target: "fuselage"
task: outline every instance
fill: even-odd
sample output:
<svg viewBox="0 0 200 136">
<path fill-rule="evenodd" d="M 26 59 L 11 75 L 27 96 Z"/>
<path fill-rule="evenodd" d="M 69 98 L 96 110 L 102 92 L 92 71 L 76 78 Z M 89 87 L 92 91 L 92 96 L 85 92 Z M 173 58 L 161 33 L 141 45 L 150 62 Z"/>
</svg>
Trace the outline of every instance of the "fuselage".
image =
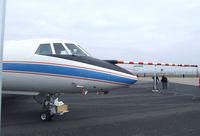
<svg viewBox="0 0 200 136">
<path fill-rule="evenodd" d="M 15 41 L 5 42 L 4 48 L 3 67 L 3 90 L 17 91 L 38 92 L 53 92 L 74 93 L 79 92 L 83 87 L 89 91 L 102 91 L 114 89 L 123 87 L 127 87 L 133 84 L 137 81 L 136 77 L 126 70 L 116 65 L 110 63 L 106 61 L 97 59 L 90 56 L 83 50 L 80 47 L 73 43 L 65 40 L 53 40 L 47 39 L 39 40 L 29 40 Z M 50 53 L 42 52 L 45 48 Z M 47 45 L 49 45 L 49 49 L 47 49 Z M 72 53 L 74 51 L 77 55 Z"/>
</svg>

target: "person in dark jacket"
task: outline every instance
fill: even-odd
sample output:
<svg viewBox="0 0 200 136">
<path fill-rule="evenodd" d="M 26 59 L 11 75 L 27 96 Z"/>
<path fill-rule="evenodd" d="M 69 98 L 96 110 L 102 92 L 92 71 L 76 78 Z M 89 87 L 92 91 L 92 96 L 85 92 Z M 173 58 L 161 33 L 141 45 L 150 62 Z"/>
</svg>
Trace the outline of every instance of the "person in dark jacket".
<svg viewBox="0 0 200 136">
<path fill-rule="evenodd" d="M 167 87 L 168 83 L 168 81 L 167 77 L 163 75 L 161 80 L 162 84 L 162 88 L 164 89 L 168 89 L 168 85 Z"/>
</svg>

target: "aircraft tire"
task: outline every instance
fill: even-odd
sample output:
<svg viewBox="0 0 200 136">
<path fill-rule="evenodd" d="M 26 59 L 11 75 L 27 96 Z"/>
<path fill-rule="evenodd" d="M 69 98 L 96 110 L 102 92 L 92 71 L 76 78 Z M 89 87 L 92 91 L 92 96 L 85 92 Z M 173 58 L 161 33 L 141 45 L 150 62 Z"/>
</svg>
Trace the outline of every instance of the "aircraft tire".
<svg viewBox="0 0 200 136">
<path fill-rule="evenodd" d="M 42 113 L 41 111 L 40 118 L 42 121 L 50 121 L 51 120 L 53 116 L 50 115 L 50 111 L 43 111 Z"/>
</svg>

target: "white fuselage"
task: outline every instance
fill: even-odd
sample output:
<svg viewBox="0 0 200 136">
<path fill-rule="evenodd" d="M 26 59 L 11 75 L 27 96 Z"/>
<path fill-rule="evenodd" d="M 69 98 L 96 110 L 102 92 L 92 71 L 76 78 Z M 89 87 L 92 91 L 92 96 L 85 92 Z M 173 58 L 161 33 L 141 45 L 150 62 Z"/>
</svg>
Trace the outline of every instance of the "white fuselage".
<svg viewBox="0 0 200 136">
<path fill-rule="evenodd" d="M 83 87 L 89 91 L 100 91 L 113 89 L 122 87 L 126 87 L 136 82 L 137 78 L 133 75 L 111 69 L 106 68 L 82 62 L 54 57 L 46 55 L 39 55 L 35 53 L 41 43 L 53 43 L 57 42 L 62 43 L 71 42 L 59 40 L 45 40 L 29 40 L 17 41 L 5 42 L 4 48 L 3 67 L 3 90 L 13 91 L 42 92 L 58 92 L 69 93 L 80 92 Z M 52 51 L 55 53 L 55 50 Z"/>
</svg>

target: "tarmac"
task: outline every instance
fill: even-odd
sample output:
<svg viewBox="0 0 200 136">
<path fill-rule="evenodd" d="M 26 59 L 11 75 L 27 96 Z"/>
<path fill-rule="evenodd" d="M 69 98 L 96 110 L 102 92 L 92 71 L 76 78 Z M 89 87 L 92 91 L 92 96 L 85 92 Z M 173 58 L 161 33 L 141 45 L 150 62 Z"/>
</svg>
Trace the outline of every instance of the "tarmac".
<svg viewBox="0 0 200 136">
<path fill-rule="evenodd" d="M 5 136 L 200 136 L 200 100 L 193 97 L 200 89 L 194 86 L 170 83 L 168 90 L 162 90 L 158 93 L 152 93 L 152 82 L 139 81 L 138 83 L 129 88 L 110 91 L 110 93 L 106 95 L 102 94 L 97 95 L 93 93 L 83 96 L 80 94 L 63 94 L 60 99 L 70 106 L 70 112 L 58 117 L 54 117 L 52 121 L 48 122 L 44 122 L 40 121 L 39 114 L 41 109 L 41 105 L 38 105 L 31 96 L 14 96 L 3 99 L 2 128 L 2 135 Z M 196 92 L 191 94 L 186 95 L 181 92 Z"/>
</svg>

